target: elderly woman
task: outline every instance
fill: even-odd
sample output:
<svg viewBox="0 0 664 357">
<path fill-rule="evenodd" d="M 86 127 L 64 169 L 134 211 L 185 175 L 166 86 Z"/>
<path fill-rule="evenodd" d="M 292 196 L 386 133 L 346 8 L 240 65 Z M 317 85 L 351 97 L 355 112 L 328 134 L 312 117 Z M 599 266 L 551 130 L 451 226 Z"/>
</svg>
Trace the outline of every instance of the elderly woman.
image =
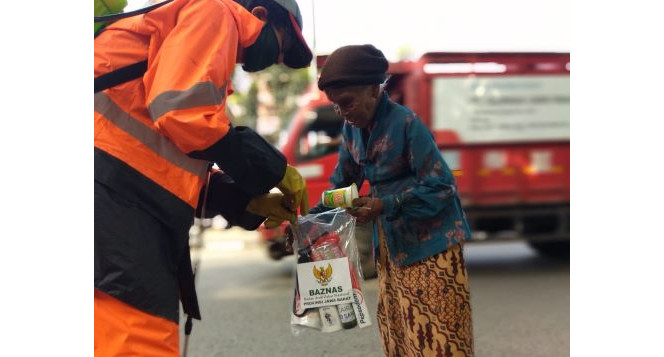
<svg viewBox="0 0 664 357">
<path fill-rule="evenodd" d="M 321 71 L 318 86 L 334 104 L 335 110 L 344 120 L 338 163 L 331 178 L 334 188 L 345 187 L 355 182 L 359 187 L 366 178 L 371 184 L 371 196 L 356 199 L 351 213 L 360 222 L 374 222 L 373 244 L 377 262 L 379 289 L 377 318 L 385 356 L 473 356 L 473 342 L 468 280 L 464 263 L 462 242 L 469 238 L 470 232 L 458 197 L 453 175 L 443 159 L 429 130 L 411 110 L 391 101 L 380 85 L 385 81 L 388 64 L 382 52 L 371 45 L 341 47 L 330 55 Z M 320 203 L 310 211 L 314 213 L 324 210 Z"/>
</svg>

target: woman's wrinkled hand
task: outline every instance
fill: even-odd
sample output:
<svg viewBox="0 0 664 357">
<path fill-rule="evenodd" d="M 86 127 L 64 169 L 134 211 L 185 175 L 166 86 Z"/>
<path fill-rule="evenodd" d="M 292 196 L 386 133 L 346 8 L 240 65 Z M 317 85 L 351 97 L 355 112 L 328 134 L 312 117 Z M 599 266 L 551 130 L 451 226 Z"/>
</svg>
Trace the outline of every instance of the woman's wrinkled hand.
<svg viewBox="0 0 664 357">
<path fill-rule="evenodd" d="M 378 198 L 365 197 L 361 197 L 356 199 L 352 201 L 353 207 L 351 208 L 347 208 L 346 211 L 351 215 L 356 217 L 358 223 L 367 223 L 373 220 L 381 214 L 383 209 L 383 205 L 382 201 Z"/>
</svg>

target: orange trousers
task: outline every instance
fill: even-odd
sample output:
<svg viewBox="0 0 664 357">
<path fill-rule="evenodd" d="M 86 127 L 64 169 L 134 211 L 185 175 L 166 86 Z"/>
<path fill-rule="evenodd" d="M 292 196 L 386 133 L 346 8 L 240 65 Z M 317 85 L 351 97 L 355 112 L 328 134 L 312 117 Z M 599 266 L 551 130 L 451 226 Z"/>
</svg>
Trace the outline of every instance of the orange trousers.
<svg viewBox="0 0 664 357">
<path fill-rule="evenodd" d="M 109 295 L 95 289 L 94 294 L 94 357 L 127 356 L 157 356 L 162 357 L 179 356 L 179 331 L 178 326 L 175 322 L 149 314 L 132 307 Z"/>
</svg>

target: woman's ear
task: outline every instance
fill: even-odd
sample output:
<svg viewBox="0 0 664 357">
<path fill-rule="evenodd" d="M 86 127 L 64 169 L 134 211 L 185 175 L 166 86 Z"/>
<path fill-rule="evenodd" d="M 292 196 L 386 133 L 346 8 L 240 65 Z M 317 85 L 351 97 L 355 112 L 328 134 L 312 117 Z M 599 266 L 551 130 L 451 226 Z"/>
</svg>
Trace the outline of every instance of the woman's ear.
<svg viewBox="0 0 664 357">
<path fill-rule="evenodd" d="M 376 85 L 372 85 L 371 91 L 372 97 L 377 98 L 379 97 L 380 91 L 380 85 L 378 84 L 374 84 Z"/>
<path fill-rule="evenodd" d="M 259 19 L 264 22 L 266 22 L 268 17 L 268 11 L 265 7 L 261 6 L 255 6 L 251 11 L 251 13 Z"/>
</svg>

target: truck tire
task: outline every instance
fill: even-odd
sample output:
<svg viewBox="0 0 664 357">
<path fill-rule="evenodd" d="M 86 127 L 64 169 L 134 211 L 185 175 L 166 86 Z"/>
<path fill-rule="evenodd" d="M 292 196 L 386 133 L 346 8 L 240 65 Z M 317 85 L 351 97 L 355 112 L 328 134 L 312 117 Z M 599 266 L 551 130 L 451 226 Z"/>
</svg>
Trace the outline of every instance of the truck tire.
<svg viewBox="0 0 664 357">
<path fill-rule="evenodd" d="M 355 238 L 358 250 L 362 273 L 364 279 L 371 279 L 376 277 L 377 275 L 376 269 L 373 257 L 373 252 L 372 235 L 373 225 L 372 223 L 364 224 L 357 223 L 355 229 Z"/>
<path fill-rule="evenodd" d="M 539 254 L 544 256 L 549 257 L 560 259 L 570 259 L 570 244 L 569 240 L 557 240 L 555 241 L 532 241 L 528 242 L 531 247 L 538 251 Z"/>
</svg>

